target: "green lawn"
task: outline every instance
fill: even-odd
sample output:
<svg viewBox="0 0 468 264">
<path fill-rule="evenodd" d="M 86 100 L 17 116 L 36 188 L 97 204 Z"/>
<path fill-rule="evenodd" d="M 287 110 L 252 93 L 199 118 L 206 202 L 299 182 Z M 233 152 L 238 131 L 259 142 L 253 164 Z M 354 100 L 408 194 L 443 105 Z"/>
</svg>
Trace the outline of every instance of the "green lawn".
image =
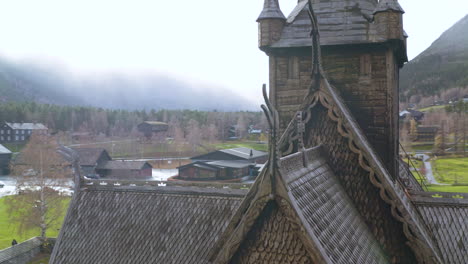
<svg viewBox="0 0 468 264">
<path fill-rule="evenodd" d="M 431 111 L 432 110 L 445 109 L 446 106 L 444 105 L 438 105 L 436 106 L 432 106 L 424 108 L 418 109 L 418 111 L 423 112 Z"/>
<path fill-rule="evenodd" d="M 432 143 L 412 143 L 412 147 L 413 151 L 432 151 L 434 147 L 434 144 Z"/>
<path fill-rule="evenodd" d="M 468 193 L 468 186 L 461 186 L 443 185 L 427 185 L 428 189 L 428 191 L 433 192 L 449 192 L 464 193 Z"/>
<path fill-rule="evenodd" d="M 268 150 L 268 144 L 264 143 L 265 144 L 251 142 L 237 141 L 234 141 L 230 142 L 224 142 L 211 145 L 213 148 L 218 149 L 224 149 L 233 148 L 244 147 L 249 148 L 260 151 L 263 151 L 267 152 Z"/>
<path fill-rule="evenodd" d="M 434 169 L 439 177 L 437 178 L 438 182 L 451 184 L 458 182 L 459 183 L 468 184 L 468 158 L 440 158 L 434 161 L 433 160 L 433 165 Z"/>
<path fill-rule="evenodd" d="M 5 200 L 12 196 L 10 196 L 0 198 L 0 249 L 2 249 L 11 246 L 11 242 L 14 238 L 19 243 L 23 242 L 31 238 L 36 236 L 40 236 L 40 230 L 39 228 L 25 232 L 24 234 L 20 234 L 18 228 L 18 224 L 10 221 L 5 202 Z M 57 237 L 63 220 L 56 227 L 50 228 L 47 232 L 47 237 Z M 63 198 L 65 203 L 64 208 L 63 217 L 65 216 L 69 201 L 70 201 L 70 197 Z"/>
</svg>

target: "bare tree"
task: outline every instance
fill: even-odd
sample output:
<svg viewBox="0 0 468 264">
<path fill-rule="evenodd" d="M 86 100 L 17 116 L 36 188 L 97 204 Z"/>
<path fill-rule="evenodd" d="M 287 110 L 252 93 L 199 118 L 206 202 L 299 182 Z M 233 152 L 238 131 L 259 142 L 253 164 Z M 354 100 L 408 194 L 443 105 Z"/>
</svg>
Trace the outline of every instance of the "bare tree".
<svg viewBox="0 0 468 264">
<path fill-rule="evenodd" d="M 201 143 L 201 138 L 202 138 L 201 134 L 201 130 L 198 122 L 192 119 L 188 121 L 187 135 L 186 137 L 189 144 L 190 144 L 192 148 L 192 152 L 195 153 Z"/>
<path fill-rule="evenodd" d="M 447 147 L 446 140 L 447 134 L 446 136 L 445 125 L 445 120 L 441 120 L 441 129 L 439 130 L 434 142 L 434 146 L 433 153 L 437 155 L 443 155 L 445 154 L 445 150 Z"/>
<path fill-rule="evenodd" d="M 64 159 L 61 155 L 57 153 L 58 145 L 53 137 L 47 135 L 34 133 L 12 167 L 13 174 L 18 176 L 16 188 L 19 195 L 10 196 L 7 200 L 8 210 L 11 220 L 19 223 L 19 232 L 21 233 L 34 228 L 40 228 L 40 237 L 45 240 L 48 229 L 59 221 L 63 215 L 64 197 L 61 192 L 69 181 L 68 176 L 71 176 L 72 171 L 70 162 Z"/>
<path fill-rule="evenodd" d="M 239 138 L 243 138 L 244 137 L 247 130 L 247 123 L 245 119 L 244 114 L 241 113 L 238 119 L 237 123 L 237 127 L 236 131 L 238 135 Z"/>
</svg>

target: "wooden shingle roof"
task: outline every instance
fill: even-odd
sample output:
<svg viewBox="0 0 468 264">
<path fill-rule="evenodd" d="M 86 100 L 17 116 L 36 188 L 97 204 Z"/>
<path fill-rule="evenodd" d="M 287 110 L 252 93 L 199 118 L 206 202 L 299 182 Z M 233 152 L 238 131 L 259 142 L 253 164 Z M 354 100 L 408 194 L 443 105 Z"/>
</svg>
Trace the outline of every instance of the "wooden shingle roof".
<svg viewBox="0 0 468 264">
<path fill-rule="evenodd" d="M 333 263 L 388 263 L 387 257 L 379 244 L 370 231 L 343 187 L 327 163 L 324 155 L 320 148 L 315 148 L 291 155 L 281 159 L 282 166 L 280 169 L 286 181 L 288 190 L 297 207 L 307 223 L 313 236 L 317 238 L 327 257 Z"/>
<path fill-rule="evenodd" d="M 263 9 L 257 20 L 258 21 L 264 19 L 286 19 L 279 6 L 278 0 L 265 0 Z"/>
<path fill-rule="evenodd" d="M 110 160 L 98 165 L 96 169 L 113 170 L 140 170 L 145 168 L 152 168 L 152 167 L 148 162 L 142 161 L 134 161 L 114 160 Z"/>
<path fill-rule="evenodd" d="M 192 263 L 206 263 L 208 252 L 226 226 L 232 214 L 240 203 L 245 193 L 241 190 L 219 190 L 182 187 L 143 187 L 121 186 L 84 186 L 74 196 L 62 228 L 51 259 L 51 263 L 163 263 L 167 264 Z"/>
<path fill-rule="evenodd" d="M 376 35 L 375 29 L 365 16 L 370 17 L 377 6 L 377 0 L 335 0 L 323 1 L 313 0 L 313 7 L 317 18 L 321 36 L 320 45 L 331 45 L 354 44 L 377 42 L 386 41 L 383 39 L 379 39 Z M 287 18 L 287 23 L 284 29 L 280 40 L 272 45 L 273 48 L 302 47 L 311 47 L 310 31 L 311 25 L 307 12 L 308 1 L 303 0 L 298 3 L 296 7 Z"/>
<path fill-rule="evenodd" d="M 112 159 L 104 148 L 73 148 L 74 152 L 75 150 L 79 156 L 79 164 L 82 166 L 96 166 L 101 156 L 104 155 L 108 161 Z"/>
<path fill-rule="evenodd" d="M 468 194 L 444 193 L 418 192 L 412 193 L 412 200 L 416 205 L 426 224 L 431 231 L 442 253 L 444 263 L 459 264 L 468 263 Z"/>
</svg>

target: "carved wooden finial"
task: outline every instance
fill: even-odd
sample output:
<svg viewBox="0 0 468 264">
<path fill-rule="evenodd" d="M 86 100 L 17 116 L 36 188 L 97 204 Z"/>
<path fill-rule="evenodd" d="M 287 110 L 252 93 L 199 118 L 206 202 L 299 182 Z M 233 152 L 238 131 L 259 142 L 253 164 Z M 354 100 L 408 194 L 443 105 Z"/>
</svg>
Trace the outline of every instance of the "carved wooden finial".
<svg viewBox="0 0 468 264">
<path fill-rule="evenodd" d="M 316 91 L 319 87 L 321 78 L 324 76 L 322 66 L 321 50 L 320 43 L 320 36 L 317 18 L 314 12 L 311 0 L 307 3 L 309 4 L 309 8 L 308 12 L 311 23 L 311 30 L 310 35 L 312 38 L 312 69 L 311 73 L 312 83 L 310 90 Z"/>
<path fill-rule="evenodd" d="M 269 154 L 268 165 L 270 172 L 270 177 L 272 189 L 272 193 L 276 192 L 275 191 L 275 173 L 274 173 L 278 166 L 280 157 L 279 152 L 277 141 L 278 141 L 279 121 L 279 116 L 278 112 L 271 103 L 268 97 L 266 90 L 266 84 L 264 84 L 262 88 L 264 100 L 266 105 L 261 105 L 261 107 L 264 112 L 268 122 L 270 128 L 269 145 Z"/>
</svg>

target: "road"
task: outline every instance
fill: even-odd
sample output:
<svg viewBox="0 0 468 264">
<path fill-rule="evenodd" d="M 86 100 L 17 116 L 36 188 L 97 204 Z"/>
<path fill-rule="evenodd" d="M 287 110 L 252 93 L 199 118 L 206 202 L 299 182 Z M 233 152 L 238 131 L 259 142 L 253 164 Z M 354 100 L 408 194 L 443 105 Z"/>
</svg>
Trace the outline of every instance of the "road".
<svg viewBox="0 0 468 264">
<path fill-rule="evenodd" d="M 416 154 L 415 156 L 422 159 L 425 169 L 425 176 L 427 180 L 427 183 L 432 184 L 440 184 L 435 178 L 435 176 L 434 176 L 431 162 L 429 161 L 430 157 L 428 155 L 424 154 Z"/>
</svg>

